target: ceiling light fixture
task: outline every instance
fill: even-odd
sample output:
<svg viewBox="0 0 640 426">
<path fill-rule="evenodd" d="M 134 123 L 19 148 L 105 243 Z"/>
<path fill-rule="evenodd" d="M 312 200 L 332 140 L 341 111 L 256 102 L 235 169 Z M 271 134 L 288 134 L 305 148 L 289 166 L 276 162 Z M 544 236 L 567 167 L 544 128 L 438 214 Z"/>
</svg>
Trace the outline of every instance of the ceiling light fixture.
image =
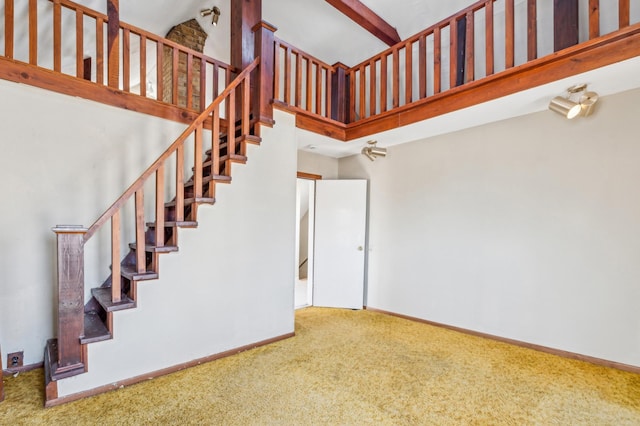
<svg viewBox="0 0 640 426">
<path fill-rule="evenodd" d="M 372 140 L 367 142 L 367 146 L 363 147 L 361 153 L 366 156 L 369 160 L 374 161 L 378 157 L 386 157 L 387 153 L 387 148 L 376 147 L 377 141 Z"/>
<path fill-rule="evenodd" d="M 212 25 L 216 26 L 220 17 L 221 13 L 220 9 L 216 6 L 211 7 L 213 8 L 207 9 L 202 9 L 199 14 L 203 17 L 205 17 L 211 15 L 212 15 L 211 21 Z"/>
<path fill-rule="evenodd" d="M 587 84 L 579 84 L 571 87 L 567 89 L 567 96 L 558 96 L 553 98 L 549 104 L 549 109 L 562 115 L 568 119 L 572 119 L 578 116 L 588 116 L 593 112 L 593 108 L 598 99 L 598 94 L 594 92 L 587 92 Z"/>
</svg>

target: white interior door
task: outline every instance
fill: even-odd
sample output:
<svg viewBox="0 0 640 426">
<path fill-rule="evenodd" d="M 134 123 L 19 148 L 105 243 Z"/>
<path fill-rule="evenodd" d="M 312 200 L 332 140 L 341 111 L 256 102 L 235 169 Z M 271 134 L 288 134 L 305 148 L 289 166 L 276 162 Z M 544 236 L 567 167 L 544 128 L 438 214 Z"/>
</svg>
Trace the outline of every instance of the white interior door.
<svg viewBox="0 0 640 426">
<path fill-rule="evenodd" d="M 363 308 L 366 216 L 366 202 L 367 180 L 317 180 L 316 185 L 315 234 L 313 304 L 319 306 L 358 309 Z"/>
</svg>

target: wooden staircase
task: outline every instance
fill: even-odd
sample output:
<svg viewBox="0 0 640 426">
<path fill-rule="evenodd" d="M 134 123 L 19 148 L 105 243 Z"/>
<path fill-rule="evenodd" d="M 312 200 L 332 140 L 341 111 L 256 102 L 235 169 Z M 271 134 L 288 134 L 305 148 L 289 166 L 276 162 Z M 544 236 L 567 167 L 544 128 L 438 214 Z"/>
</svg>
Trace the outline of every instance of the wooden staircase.
<svg viewBox="0 0 640 426">
<path fill-rule="evenodd" d="M 249 91 L 251 74 L 259 64 L 259 57 L 240 74 L 209 107 L 205 109 L 169 147 L 90 228 L 60 226 L 54 229 L 58 236 L 58 283 L 59 287 L 58 338 L 49 340 L 45 349 L 46 401 L 57 399 L 57 380 L 87 372 L 87 344 L 114 338 L 113 312 L 136 308 L 138 283 L 159 278 L 159 255 L 178 251 L 179 228 L 197 228 L 198 207 L 202 204 L 215 204 L 216 183 L 231 183 L 231 168 L 233 163 L 246 164 L 246 144 L 260 144 L 259 125 L 252 119 Z M 109 219 L 111 223 L 111 275 L 99 286 L 91 290 L 91 299 L 84 305 L 84 280 L 83 275 L 84 245 Z M 122 244 L 121 213 L 129 198 L 135 198 L 135 241 L 128 245 L 128 253 L 124 256 L 119 255 Z M 143 186 L 155 177 L 155 196 L 154 221 L 145 221 Z M 175 170 L 171 170 L 176 188 L 170 188 L 166 164 L 170 158 L 175 158 Z M 206 124 L 211 126 L 211 145 L 204 153 L 203 132 Z M 185 144 L 193 142 L 193 164 L 185 160 Z M 163 199 L 168 189 L 175 189 L 175 196 L 168 202 Z M 188 180 L 184 179 L 184 170 L 190 166 L 193 174 Z M 240 102 L 235 102 L 239 94 Z"/>
</svg>

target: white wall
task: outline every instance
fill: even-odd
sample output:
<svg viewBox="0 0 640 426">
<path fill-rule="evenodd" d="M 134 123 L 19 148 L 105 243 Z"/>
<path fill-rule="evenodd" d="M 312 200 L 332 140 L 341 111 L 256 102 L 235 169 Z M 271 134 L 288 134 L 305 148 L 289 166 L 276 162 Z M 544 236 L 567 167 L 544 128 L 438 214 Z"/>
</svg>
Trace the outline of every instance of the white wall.
<svg viewBox="0 0 640 426">
<path fill-rule="evenodd" d="M 247 166 L 234 166 L 232 185 L 217 185 L 217 205 L 200 207 L 198 229 L 181 229 L 179 236 L 180 253 L 165 255 L 161 258 L 160 280 L 138 284 L 138 307 L 133 310 L 119 312 L 114 315 L 114 340 L 89 345 L 89 373 L 58 381 L 59 396 L 67 395 L 289 333 L 294 331 L 294 306 L 296 157 L 294 117 L 277 111 L 277 127 L 263 130 L 262 146 L 249 146 Z"/>
<path fill-rule="evenodd" d="M 340 178 L 370 178 L 370 200 L 368 306 L 486 333 L 637 366 L 640 365 L 640 317 L 637 310 L 640 297 L 640 194 L 638 190 L 640 147 L 635 126 L 640 89 L 603 98 L 594 116 L 570 122 L 551 112 L 542 112 L 390 148 L 387 158 L 371 162 L 360 155 L 340 159 Z"/>
<path fill-rule="evenodd" d="M 302 172 L 320 175 L 325 179 L 337 179 L 338 175 L 338 160 L 334 158 L 328 157 L 321 155 L 299 150 L 297 156 L 297 171 Z"/>
<path fill-rule="evenodd" d="M 45 342 L 55 334 L 56 275 L 55 236 L 51 228 L 58 224 L 78 224 L 88 226 L 101 214 L 176 137 L 187 126 L 87 101 L 5 81 L 0 81 L 0 112 L 2 119 L 0 142 L 3 151 L 0 157 L 0 192 L 3 198 L 0 226 L 0 343 L 3 353 L 23 350 L 25 365 L 42 361 Z M 100 271 L 86 269 L 86 280 L 91 287 L 99 286 L 108 275 L 108 261 Z"/>
<path fill-rule="evenodd" d="M 0 112 L 2 116 L 0 171 L 0 190 L 4 198 L 0 224 L 0 343 L 3 353 L 24 350 L 25 364 L 41 362 L 46 340 L 55 336 L 56 296 L 56 259 L 55 236 L 51 229 L 57 224 L 78 224 L 89 226 L 187 126 L 180 124 L 0 80 Z M 278 129 L 265 129 L 265 141 L 259 149 L 251 151 L 248 165 L 234 167 L 234 182 L 230 186 L 218 185 L 218 204 L 212 208 L 201 208 L 200 229 L 180 233 L 180 253 L 161 258 L 161 277 L 167 281 L 172 275 L 170 264 L 189 258 L 191 251 L 198 251 L 202 242 L 191 244 L 189 239 L 204 235 L 216 245 L 209 250 L 210 256 L 198 257 L 200 264 L 213 264 L 212 256 L 227 256 L 220 267 L 206 270 L 186 267 L 197 277 L 180 274 L 180 285 L 202 285 L 202 279 L 216 291 L 215 297 L 185 297 L 200 290 L 172 287 L 172 298 L 188 304 L 195 301 L 206 304 L 197 310 L 190 306 L 187 311 L 206 312 L 210 321 L 225 325 L 230 335 L 219 335 L 214 344 L 229 348 L 289 332 L 293 329 L 293 293 L 296 155 L 291 116 L 279 117 Z M 99 286 L 108 275 L 108 246 L 96 243 L 102 235 L 102 231 L 88 243 L 85 276 L 87 288 Z M 252 309 L 248 318 L 257 318 L 256 323 L 246 324 L 246 334 L 234 318 L 226 317 L 228 310 L 238 307 L 248 288 L 258 289 L 241 304 Z M 139 285 L 141 309 L 158 295 L 145 298 L 147 291 L 162 286 L 155 282 Z M 130 326 L 126 319 L 134 313 L 116 313 L 116 338 Z M 277 142 L 269 142 L 269 135 L 279 131 Z M 265 282 L 256 283 L 252 274 L 260 274 Z M 173 313 L 183 312 L 186 306 L 178 304 Z M 123 228 L 133 228 L 124 215 Z M 215 351 L 217 347 L 207 346 L 199 350 Z M 153 196 L 147 196 L 146 205 L 153 201 Z M 224 220 L 224 228 L 213 221 Z M 272 315 L 275 309 L 281 310 L 281 315 Z M 264 240 L 270 241 L 268 249 L 264 248 Z M 122 238 L 125 245 L 133 238 Z M 160 340 L 175 338 L 168 334 Z"/>
</svg>

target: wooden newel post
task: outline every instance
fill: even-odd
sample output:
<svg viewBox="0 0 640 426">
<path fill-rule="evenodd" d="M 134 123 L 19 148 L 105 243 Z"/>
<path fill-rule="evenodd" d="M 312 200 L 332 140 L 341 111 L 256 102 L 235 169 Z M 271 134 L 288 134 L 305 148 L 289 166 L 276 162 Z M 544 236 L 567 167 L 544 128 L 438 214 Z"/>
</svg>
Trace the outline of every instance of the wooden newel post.
<svg viewBox="0 0 640 426">
<path fill-rule="evenodd" d="M 333 65 L 334 71 L 332 74 L 331 89 L 331 119 L 339 121 L 343 123 L 348 123 L 349 96 L 350 91 L 349 82 L 348 67 L 342 63 L 339 62 Z"/>
<path fill-rule="evenodd" d="M 278 29 L 265 21 L 261 21 L 252 28 L 254 35 L 254 40 L 255 56 L 260 58 L 260 64 L 258 68 L 258 75 L 251 78 L 253 106 L 252 111 L 254 118 L 258 118 L 260 124 L 270 127 L 274 125 L 272 103 L 274 91 L 274 68 L 275 52 L 274 33 Z"/>
<path fill-rule="evenodd" d="M 65 377 L 69 375 L 77 374 L 78 370 L 84 370 L 83 350 L 80 339 L 84 332 L 84 239 L 87 229 L 80 226 L 58 226 L 53 229 L 57 237 L 57 266 L 58 288 L 58 321 L 57 362 L 53 369 L 52 374 L 54 379 Z"/>
</svg>

